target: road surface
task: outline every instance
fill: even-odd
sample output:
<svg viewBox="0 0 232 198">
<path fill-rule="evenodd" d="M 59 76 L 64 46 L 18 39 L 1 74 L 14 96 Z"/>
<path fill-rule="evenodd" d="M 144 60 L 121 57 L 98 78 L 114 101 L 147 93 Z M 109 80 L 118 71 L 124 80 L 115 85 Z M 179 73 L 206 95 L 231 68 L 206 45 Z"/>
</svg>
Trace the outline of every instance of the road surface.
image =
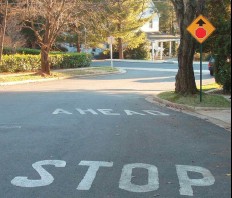
<svg viewBox="0 0 232 198">
<path fill-rule="evenodd" d="M 116 63 L 121 67 L 125 69 L 127 73 L 114 75 L 82 78 L 77 78 L 48 82 L 0 87 L 0 110 L 1 114 L 0 125 L 0 197 L 5 198 L 141 198 L 159 197 L 166 198 L 192 197 L 203 198 L 231 198 L 231 174 L 231 134 L 225 130 L 198 118 L 168 109 L 145 101 L 146 97 L 163 91 L 173 89 L 175 81 L 175 64 L 164 64 Z M 205 81 L 213 81 L 208 72 L 204 73 Z"/>
</svg>

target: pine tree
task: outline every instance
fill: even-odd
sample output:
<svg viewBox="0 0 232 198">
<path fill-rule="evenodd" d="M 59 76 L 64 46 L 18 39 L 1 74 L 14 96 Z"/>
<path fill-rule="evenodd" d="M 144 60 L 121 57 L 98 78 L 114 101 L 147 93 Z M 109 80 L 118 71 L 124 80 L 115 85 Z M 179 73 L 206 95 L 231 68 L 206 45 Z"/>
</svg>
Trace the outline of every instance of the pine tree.
<svg viewBox="0 0 232 198">
<path fill-rule="evenodd" d="M 106 5 L 105 10 L 106 8 L 108 22 L 109 34 L 113 36 L 117 39 L 118 44 L 119 58 L 121 59 L 125 58 L 123 53 L 125 44 L 129 48 L 133 49 L 139 46 L 144 40 L 144 34 L 138 34 L 138 30 L 147 22 L 152 19 L 153 15 L 146 16 L 145 13 L 149 8 L 151 1 L 149 0 L 106 0 Z M 149 9 L 153 10 L 152 8 Z"/>
</svg>

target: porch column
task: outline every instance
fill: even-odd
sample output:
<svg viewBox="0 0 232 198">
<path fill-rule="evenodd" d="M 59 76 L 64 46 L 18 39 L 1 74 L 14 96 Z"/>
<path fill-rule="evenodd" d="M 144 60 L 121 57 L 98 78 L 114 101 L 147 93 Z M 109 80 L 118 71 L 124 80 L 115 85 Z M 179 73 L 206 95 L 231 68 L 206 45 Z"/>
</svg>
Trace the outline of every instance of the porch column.
<svg viewBox="0 0 232 198">
<path fill-rule="evenodd" d="M 160 53 L 161 53 L 160 59 L 163 60 L 163 54 L 164 48 L 163 50 L 164 45 L 163 47 L 163 42 L 161 42 L 161 49 Z"/>
<path fill-rule="evenodd" d="M 152 61 L 154 61 L 154 55 L 155 57 L 154 49 L 155 51 L 154 46 L 154 42 L 152 42 Z"/>
</svg>

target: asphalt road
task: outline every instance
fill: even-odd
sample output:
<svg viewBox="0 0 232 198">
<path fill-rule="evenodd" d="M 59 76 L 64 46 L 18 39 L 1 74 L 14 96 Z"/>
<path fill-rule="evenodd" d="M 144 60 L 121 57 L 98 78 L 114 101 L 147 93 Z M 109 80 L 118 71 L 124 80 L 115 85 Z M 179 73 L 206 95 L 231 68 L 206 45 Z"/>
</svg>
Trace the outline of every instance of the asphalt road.
<svg viewBox="0 0 232 198">
<path fill-rule="evenodd" d="M 155 197 L 170 198 L 189 197 L 206 198 L 231 198 L 231 148 L 231 134 L 227 131 L 203 120 L 150 103 L 144 99 L 149 95 L 171 89 L 174 85 L 175 65 L 155 64 L 148 64 L 116 63 L 123 67 L 130 67 L 125 74 L 95 77 L 77 78 L 41 83 L 0 87 L 0 186 L 0 198 L 145 198 Z M 205 73 L 205 81 L 213 79 Z M 164 67 L 170 69 L 165 71 Z"/>
</svg>

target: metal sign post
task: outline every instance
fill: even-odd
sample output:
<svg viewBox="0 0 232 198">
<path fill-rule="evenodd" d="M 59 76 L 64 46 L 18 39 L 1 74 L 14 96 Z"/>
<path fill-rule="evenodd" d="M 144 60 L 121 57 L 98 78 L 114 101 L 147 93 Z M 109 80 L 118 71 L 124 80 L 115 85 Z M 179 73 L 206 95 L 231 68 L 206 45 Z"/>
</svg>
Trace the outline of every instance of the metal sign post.
<svg viewBox="0 0 232 198">
<path fill-rule="evenodd" d="M 111 64 L 112 69 L 114 67 L 113 62 L 113 44 L 115 40 L 113 36 L 109 36 L 111 37 L 108 37 L 108 43 L 110 46 L 110 50 Z"/>
<path fill-rule="evenodd" d="M 203 78 L 202 71 L 203 68 L 202 67 L 203 47 L 202 45 L 205 40 L 215 31 L 215 27 L 203 16 L 201 15 L 195 19 L 190 25 L 187 29 L 192 36 L 200 43 L 200 102 L 202 102 L 203 95 L 202 82 Z"/>
<path fill-rule="evenodd" d="M 111 60 L 111 67 L 113 68 L 114 67 L 113 62 L 113 44 L 110 44 L 110 48 Z"/>
<path fill-rule="evenodd" d="M 203 57 L 203 47 L 201 43 L 200 45 L 200 102 L 202 102 L 203 96 L 203 91 L 202 86 L 203 84 L 202 80 L 203 81 L 202 69 L 202 65 L 203 59 L 202 61 Z"/>
</svg>

